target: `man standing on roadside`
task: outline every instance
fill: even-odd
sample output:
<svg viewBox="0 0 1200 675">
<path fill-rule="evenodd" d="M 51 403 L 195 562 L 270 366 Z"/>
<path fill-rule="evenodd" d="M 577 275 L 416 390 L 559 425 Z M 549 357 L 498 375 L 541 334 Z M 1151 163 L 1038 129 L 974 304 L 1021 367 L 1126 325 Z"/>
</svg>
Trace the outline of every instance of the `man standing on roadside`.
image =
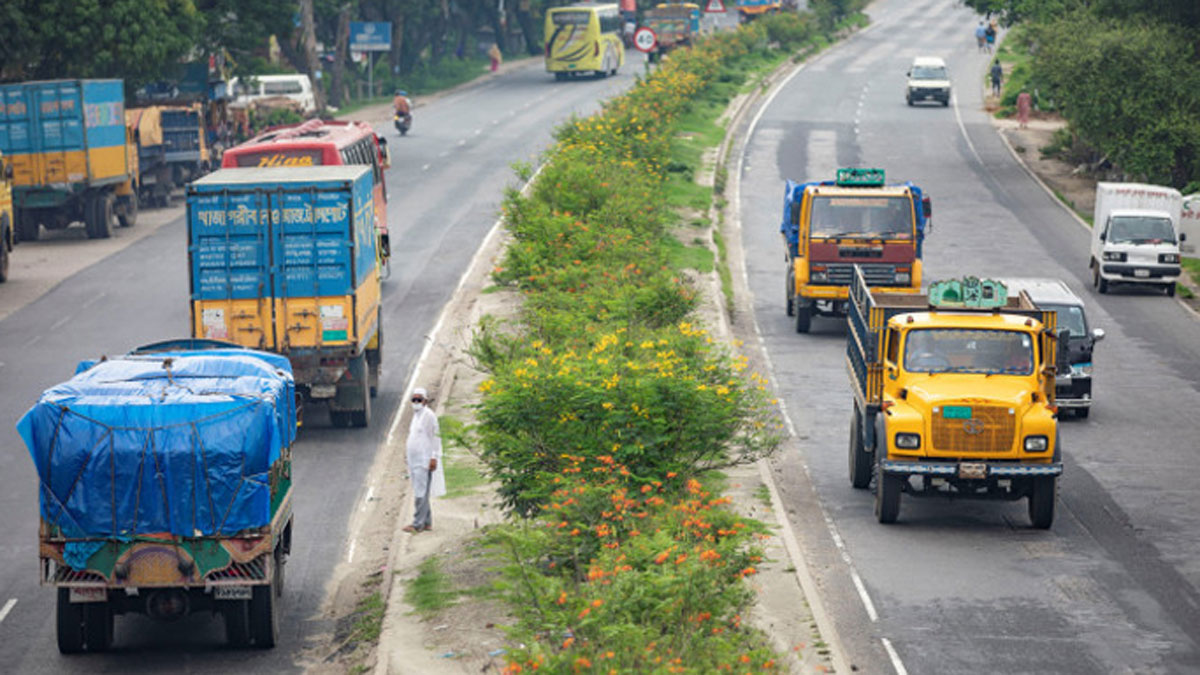
<svg viewBox="0 0 1200 675">
<path fill-rule="evenodd" d="M 402 529 L 406 532 L 415 533 L 432 530 L 430 497 L 442 496 L 446 493 L 443 469 L 440 464 L 442 453 L 438 419 L 435 413 L 430 409 L 427 391 L 416 387 L 411 398 L 413 413 L 406 445 L 408 467 L 414 495 L 414 518 L 412 523 Z"/>
<path fill-rule="evenodd" d="M 1001 85 L 1003 73 L 1002 67 L 998 59 L 995 59 L 990 70 L 992 89 L 993 95 L 998 97 L 1001 93 Z"/>
<path fill-rule="evenodd" d="M 985 48 L 986 29 L 983 21 L 980 21 L 975 30 L 975 35 L 977 42 L 978 51 L 983 52 Z"/>
</svg>

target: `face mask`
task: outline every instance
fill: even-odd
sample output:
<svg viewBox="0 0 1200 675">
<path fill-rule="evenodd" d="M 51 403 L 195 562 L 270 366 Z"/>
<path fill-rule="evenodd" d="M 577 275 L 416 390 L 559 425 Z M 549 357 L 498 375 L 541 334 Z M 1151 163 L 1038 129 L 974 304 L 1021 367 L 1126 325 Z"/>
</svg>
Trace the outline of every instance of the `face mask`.
<svg viewBox="0 0 1200 675">
<path fill-rule="evenodd" d="M 419 402 L 415 402 L 411 404 L 414 411 L 420 411 L 424 406 L 424 404 Z"/>
</svg>

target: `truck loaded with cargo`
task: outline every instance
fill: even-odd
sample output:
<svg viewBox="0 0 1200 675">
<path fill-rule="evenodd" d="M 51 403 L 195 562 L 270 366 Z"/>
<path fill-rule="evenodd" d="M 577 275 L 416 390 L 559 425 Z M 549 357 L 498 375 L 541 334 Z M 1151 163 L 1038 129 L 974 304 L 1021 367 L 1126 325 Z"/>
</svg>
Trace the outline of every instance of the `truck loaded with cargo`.
<svg viewBox="0 0 1200 675">
<path fill-rule="evenodd" d="M 172 190 L 204 175 L 211 167 L 209 149 L 206 142 L 202 108 L 198 103 L 190 106 L 176 105 L 156 105 L 127 109 L 125 115 L 127 126 L 132 130 L 138 153 L 140 195 L 143 203 L 167 207 Z"/>
<path fill-rule="evenodd" d="M 1144 288 L 1160 288 L 1169 296 L 1174 296 L 1178 279 L 1181 273 L 1180 246 L 1187 238 L 1180 230 L 1180 220 L 1183 204 L 1182 194 L 1173 188 L 1146 184 L 1101 182 L 1097 184 L 1089 265 L 1095 287 L 1101 293 L 1107 293 L 1112 284 L 1140 285 Z"/>
<path fill-rule="evenodd" d="M 1056 327 L 1056 311 L 1038 308 L 1024 292 L 1011 297 L 1003 283 L 973 278 L 931 283 L 927 295 L 871 290 L 861 269 L 856 267 L 850 293 L 846 362 L 854 395 L 848 454 L 850 481 L 855 489 L 875 487 L 875 514 L 881 524 L 897 521 L 902 495 L 1005 500 L 1028 499 L 1029 518 L 1035 528 L 1050 528 L 1054 517 L 1057 479 L 1063 469 L 1055 399 L 1057 364 L 1067 364 L 1067 343 Z"/>
<path fill-rule="evenodd" d="M 16 425 L 36 467 L 40 508 L 39 551 L 41 584 L 57 589 L 57 645 L 62 654 L 110 649 L 116 615 L 140 613 L 165 622 L 202 611 L 223 615 L 229 643 L 271 648 L 277 640 L 284 567 L 291 545 L 292 521 L 291 451 L 297 428 L 294 385 L 287 358 L 232 345 L 186 341 L 146 346 L 126 356 L 80 363 L 72 379 L 48 389 Z"/>
<path fill-rule="evenodd" d="M 221 169 L 187 186 L 187 216 L 193 337 L 232 341 L 243 346 L 275 352 L 289 357 L 299 391 L 307 402 L 327 402 L 333 426 L 368 426 L 381 368 L 381 293 L 378 242 L 375 231 L 371 167 L 360 165 Z"/>
<path fill-rule="evenodd" d="M 123 84 L 121 80 L 59 80 L 0 85 L 0 149 L 12 162 L 17 238 L 26 241 L 38 240 L 41 228 L 62 229 L 76 221 L 83 221 L 89 238 L 111 237 L 114 216 L 122 226 L 133 226 L 137 215 L 137 149 L 125 124 Z"/>
</svg>

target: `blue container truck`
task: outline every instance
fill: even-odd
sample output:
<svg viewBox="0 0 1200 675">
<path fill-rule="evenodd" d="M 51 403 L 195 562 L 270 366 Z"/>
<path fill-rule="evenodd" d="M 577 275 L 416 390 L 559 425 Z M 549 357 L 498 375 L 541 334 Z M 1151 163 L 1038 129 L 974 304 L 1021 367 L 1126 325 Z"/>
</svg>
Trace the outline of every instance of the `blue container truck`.
<svg viewBox="0 0 1200 675">
<path fill-rule="evenodd" d="M 237 646 L 273 647 L 278 639 L 278 603 L 283 590 L 283 569 L 290 550 L 293 517 L 291 455 L 297 424 L 293 378 L 286 358 L 229 344 L 184 342 L 145 346 L 126 356 L 80 363 L 73 378 L 47 390 L 16 425 L 37 470 L 40 514 L 39 545 L 41 584 L 57 588 L 57 644 L 62 653 L 107 651 L 112 645 L 116 615 L 140 613 L 165 622 L 202 611 L 223 615 L 228 641 Z"/>
<path fill-rule="evenodd" d="M 187 186 L 187 216 L 193 337 L 229 341 L 289 357 L 298 389 L 306 401 L 327 402 L 334 427 L 368 427 L 381 367 L 381 297 L 379 251 L 375 234 L 372 169 L 365 165 L 221 169 Z"/>
<path fill-rule="evenodd" d="M 125 125 L 123 81 L 119 80 L 57 80 L 0 85 L 0 150 L 12 164 L 17 239 L 31 241 L 39 239 L 41 227 L 61 229 L 76 221 L 82 221 L 90 238 L 111 237 L 114 216 L 122 226 L 133 226 L 137 216 L 137 150 Z"/>
</svg>

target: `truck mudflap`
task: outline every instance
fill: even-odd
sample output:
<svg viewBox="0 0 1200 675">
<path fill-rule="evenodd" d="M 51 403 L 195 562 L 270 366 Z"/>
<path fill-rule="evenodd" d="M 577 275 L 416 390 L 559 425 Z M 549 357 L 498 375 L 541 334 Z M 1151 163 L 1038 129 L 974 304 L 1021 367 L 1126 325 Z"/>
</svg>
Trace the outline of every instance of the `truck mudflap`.
<svg viewBox="0 0 1200 675">
<path fill-rule="evenodd" d="M 1063 464 L 1059 462 L 1040 464 L 1001 462 L 908 461 L 886 460 L 880 461 L 880 469 L 887 474 L 942 476 L 982 479 L 992 477 L 1003 478 L 1025 476 L 1060 476 L 1063 472 Z"/>
</svg>

